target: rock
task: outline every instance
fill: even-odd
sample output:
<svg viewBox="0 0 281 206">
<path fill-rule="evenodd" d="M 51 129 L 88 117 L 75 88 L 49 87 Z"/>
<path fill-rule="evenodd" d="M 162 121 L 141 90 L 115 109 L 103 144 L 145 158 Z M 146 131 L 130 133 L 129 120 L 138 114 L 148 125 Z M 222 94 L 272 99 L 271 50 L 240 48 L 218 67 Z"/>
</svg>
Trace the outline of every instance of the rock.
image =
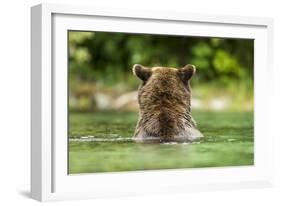
<svg viewBox="0 0 281 206">
<path fill-rule="evenodd" d="M 194 109 L 203 109 L 204 107 L 203 101 L 197 98 L 192 98 L 191 104 L 191 108 Z"/>
<path fill-rule="evenodd" d="M 133 92 L 126 93 L 120 96 L 116 99 L 114 100 L 112 105 L 113 109 L 118 109 L 134 111 L 138 111 L 137 95 L 137 91 L 133 91 Z"/>
<path fill-rule="evenodd" d="M 106 109 L 110 109 L 111 105 L 111 101 L 112 101 L 110 97 L 110 96 L 107 95 L 103 93 L 95 93 L 95 95 L 94 96 L 97 109 L 103 110 Z"/>
<path fill-rule="evenodd" d="M 214 110 L 219 111 L 227 109 L 230 105 L 230 101 L 231 99 L 229 97 L 225 96 L 224 97 L 220 97 L 214 98 L 210 100 L 209 105 L 210 109 Z"/>
</svg>

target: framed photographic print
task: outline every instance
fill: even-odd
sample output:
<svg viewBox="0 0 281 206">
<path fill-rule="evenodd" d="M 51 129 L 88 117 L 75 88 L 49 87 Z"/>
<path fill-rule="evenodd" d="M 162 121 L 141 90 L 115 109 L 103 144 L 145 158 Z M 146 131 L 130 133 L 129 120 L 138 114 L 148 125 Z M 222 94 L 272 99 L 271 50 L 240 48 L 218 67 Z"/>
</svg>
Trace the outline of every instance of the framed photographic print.
<svg viewBox="0 0 281 206">
<path fill-rule="evenodd" d="M 197 191 L 272 186 L 272 144 L 273 138 L 268 120 L 272 112 L 268 109 L 271 105 L 270 96 L 272 72 L 272 20 L 267 18 L 222 16 L 182 13 L 170 13 L 117 10 L 106 8 L 77 7 L 51 4 L 41 4 L 31 8 L 32 88 L 32 110 L 31 193 L 33 198 L 42 201 L 104 197 L 127 195 Z"/>
</svg>

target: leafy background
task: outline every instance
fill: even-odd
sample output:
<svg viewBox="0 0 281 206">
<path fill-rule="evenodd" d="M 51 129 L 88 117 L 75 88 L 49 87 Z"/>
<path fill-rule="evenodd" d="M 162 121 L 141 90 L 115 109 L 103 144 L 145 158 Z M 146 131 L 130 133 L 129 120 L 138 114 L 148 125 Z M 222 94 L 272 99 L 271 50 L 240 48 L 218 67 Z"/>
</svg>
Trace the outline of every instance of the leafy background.
<svg viewBox="0 0 281 206">
<path fill-rule="evenodd" d="M 133 64 L 138 63 L 150 67 L 159 65 L 163 66 L 180 68 L 189 63 L 195 65 L 197 69 L 197 75 L 192 79 L 193 97 L 194 98 L 193 105 L 194 109 L 217 110 L 253 110 L 253 76 L 254 40 L 246 39 L 219 38 L 158 35 L 142 34 L 108 33 L 110 32 L 91 32 L 69 31 L 68 35 L 69 39 L 69 70 L 70 110 L 79 111 L 112 110 L 130 110 L 137 111 L 136 99 L 133 92 L 136 91 L 139 83 L 138 79 L 133 75 L 131 69 Z M 120 105 L 121 100 L 124 102 Z"/>
</svg>

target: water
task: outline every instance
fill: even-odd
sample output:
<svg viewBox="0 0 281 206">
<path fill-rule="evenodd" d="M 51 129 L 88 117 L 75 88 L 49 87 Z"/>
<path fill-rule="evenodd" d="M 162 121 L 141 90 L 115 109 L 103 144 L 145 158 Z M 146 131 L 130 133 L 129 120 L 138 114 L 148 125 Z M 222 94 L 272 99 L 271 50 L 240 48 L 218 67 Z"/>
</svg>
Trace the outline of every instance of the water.
<svg viewBox="0 0 281 206">
<path fill-rule="evenodd" d="M 85 113 L 70 113 L 69 136 L 69 173 L 83 173 L 125 171 L 185 168 L 189 168 L 227 166 L 252 165 L 254 160 L 253 116 L 253 112 L 210 112 L 202 111 L 193 113 L 194 118 L 196 119 L 200 130 L 205 137 L 199 141 L 191 143 L 176 143 L 176 142 L 157 144 L 145 144 L 135 143 L 131 137 L 134 131 L 137 120 L 137 114 L 129 112 L 107 112 Z"/>
</svg>

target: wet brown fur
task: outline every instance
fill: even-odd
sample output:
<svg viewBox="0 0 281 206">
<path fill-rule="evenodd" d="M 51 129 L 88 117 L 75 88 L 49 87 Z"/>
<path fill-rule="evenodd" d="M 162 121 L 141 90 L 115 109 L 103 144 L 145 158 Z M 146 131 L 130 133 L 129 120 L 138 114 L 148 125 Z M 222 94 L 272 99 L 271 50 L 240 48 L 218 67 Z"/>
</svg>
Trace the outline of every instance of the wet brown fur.
<svg viewBox="0 0 281 206">
<path fill-rule="evenodd" d="M 190 141 L 194 139 L 189 133 L 192 129 L 196 130 L 196 125 L 191 115 L 190 103 L 191 97 L 191 90 L 189 81 L 195 72 L 195 67 L 192 65 L 188 65 L 181 69 L 160 67 L 147 68 L 140 65 L 135 65 L 133 69 L 134 74 L 140 78 L 142 82 L 138 90 L 139 116 L 139 120 L 134 135 L 136 140 L 143 141 L 152 139 L 158 142 L 181 141 Z"/>
</svg>

